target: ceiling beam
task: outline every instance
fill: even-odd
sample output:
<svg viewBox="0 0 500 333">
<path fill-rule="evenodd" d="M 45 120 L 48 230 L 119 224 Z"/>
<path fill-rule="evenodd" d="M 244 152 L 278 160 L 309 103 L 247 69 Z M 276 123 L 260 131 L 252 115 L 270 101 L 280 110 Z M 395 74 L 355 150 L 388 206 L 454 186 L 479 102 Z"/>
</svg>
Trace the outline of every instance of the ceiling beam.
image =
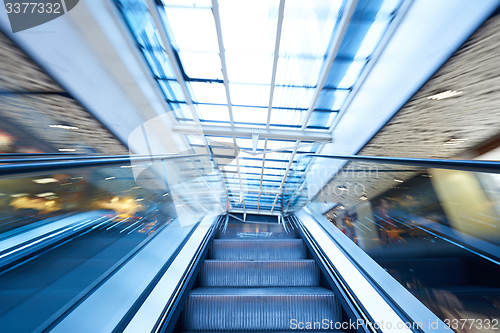
<svg viewBox="0 0 500 333">
<path fill-rule="evenodd" d="M 279 51 L 284 14 L 285 0 L 280 0 L 278 19 L 276 35 L 274 54 L 273 63 L 273 67 L 271 80 L 267 119 L 266 124 L 266 130 L 269 130 L 272 108 L 274 93 L 278 60 L 279 58 Z M 260 182 L 260 189 L 262 189 L 263 177 L 264 173 L 268 138 L 265 138 L 264 147 L 264 151 L 262 163 Z M 261 195 L 259 193 L 258 203 L 257 207 L 260 208 Z"/>
<path fill-rule="evenodd" d="M 320 75 L 317 87 L 314 92 L 313 99 L 305 117 L 304 122 L 301 128 L 302 133 L 306 131 L 307 125 L 322 90 L 324 86 L 330 70 L 339 50 L 348 27 L 357 5 L 358 0 L 350 0 L 346 6 L 338 27 L 335 32 L 334 38 L 326 60 L 326 63 Z M 283 188 L 289 173 L 299 145 L 302 140 L 297 138 L 296 146 L 293 152 L 282 181 L 280 185 L 280 191 Z"/>
<path fill-rule="evenodd" d="M 232 109 L 232 104 L 230 94 L 228 77 L 227 70 L 227 65 L 225 57 L 225 51 L 223 41 L 219 9 L 218 0 L 212 0 L 212 11 L 216 27 L 218 43 L 221 66 L 223 75 L 223 79 L 226 95 L 229 115 L 231 127 L 234 128 L 234 117 Z M 236 157 L 237 166 L 237 170 L 239 179 L 240 193 L 242 193 L 242 184 L 240 166 L 238 157 Z M 232 137 L 235 148 L 236 146 L 236 136 L 233 135 Z M 244 209 L 246 203 L 242 202 Z"/>
<path fill-rule="evenodd" d="M 274 52 L 273 65 L 271 81 L 270 90 L 267 119 L 266 129 L 269 129 L 271 116 L 274 93 L 275 83 L 276 79 L 277 65 L 279 57 L 279 52 L 281 37 L 284 13 L 285 0 L 280 0 L 278 20 L 276 36 Z"/>
<path fill-rule="evenodd" d="M 271 194 L 275 195 L 277 194 L 281 194 L 281 191 L 277 189 L 276 190 L 268 189 L 261 189 L 257 187 L 250 187 L 244 186 L 240 189 L 239 187 L 230 187 L 229 185 L 228 189 L 229 191 L 234 192 L 239 192 L 241 189 L 243 192 L 258 193 L 267 194 Z"/>
<path fill-rule="evenodd" d="M 161 41 L 165 47 L 165 51 L 167 54 L 172 65 L 175 75 L 176 79 L 180 85 L 183 94 L 187 104 L 192 114 L 193 118 L 198 127 L 201 123 L 197 115 L 189 93 L 182 73 L 171 44 L 163 22 L 160 16 L 159 12 L 158 7 L 154 0 L 146 0 L 146 4 L 155 24 L 160 35 Z M 208 150 L 208 145 L 205 139 L 205 143 Z"/>
<path fill-rule="evenodd" d="M 320 75 L 320 78 L 318 82 L 317 88 L 315 89 L 312 102 L 306 114 L 302 128 L 303 131 L 307 128 L 307 124 L 313 111 L 317 101 L 324 86 L 332 65 L 335 59 L 340 48 L 341 44 L 357 5 L 358 0 L 349 0 L 345 8 L 344 12 L 335 33 L 333 41 L 327 57 L 325 65 Z"/>
<path fill-rule="evenodd" d="M 280 194 L 278 193 L 275 198 L 274 202 L 272 206 L 271 212 L 273 212 L 278 199 Z"/>
<path fill-rule="evenodd" d="M 187 87 L 184 77 L 171 44 L 164 24 L 160 16 L 158 6 L 154 0 L 146 0 L 146 4 L 154 23 L 155 24 L 160 35 L 160 39 L 164 46 L 169 59 L 175 74 L 176 79 L 180 86 L 187 105 L 192 115 L 193 119 L 195 123 L 198 128 L 198 134 L 200 130 L 201 123 L 193 104 L 189 93 Z M 202 139 L 207 152 L 210 153 L 210 148 L 205 136 L 204 135 Z"/>
<path fill-rule="evenodd" d="M 370 58 L 370 60 L 362 71 L 352 90 L 343 104 L 338 114 L 335 118 L 329 130 L 331 133 L 333 131 L 343 116 L 360 89 L 364 82 L 379 59 L 394 34 L 406 15 L 409 9 L 413 4 L 415 0 L 405 0 L 400 6 L 393 19 Z"/>
<path fill-rule="evenodd" d="M 227 104 L 228 108 L 231 127 L 234 127 L 234 121 L 233 117 L 232 106 L 228 82 L 227 65 L 225 57 L 225 51 L 224 47 L 222 34 L 220 17 L 218 1 L 216 0 L 212 0 L 212 10 L 214 18 L 216 28 L 219 50 L 219 54 L 221 62 L 221 66 L 223 75 L 223 81 L 225 89 L 227 100 Z"/>
<path fill-rule="evenodd" d="M 310 141 L 329 142 L 333 139 L 330 133 L 314 131 L 295 131 L 279 129 L 258 129 L 259 138 L 264 139 L 284 140 L 293 141 Z M 228 126 L 223 126 L 201 125 L 201 129 L 204 135 L 214 136 L 239 137 L 252 138 L 252 134 L 255 133 L 256 129 L 247 127 L 238 127 L 232 128 Z M 186 134 L 200 134 L 200 126 L 188 124 L 176 124 L 172 127 L 174 131 Z"/>
</svg>

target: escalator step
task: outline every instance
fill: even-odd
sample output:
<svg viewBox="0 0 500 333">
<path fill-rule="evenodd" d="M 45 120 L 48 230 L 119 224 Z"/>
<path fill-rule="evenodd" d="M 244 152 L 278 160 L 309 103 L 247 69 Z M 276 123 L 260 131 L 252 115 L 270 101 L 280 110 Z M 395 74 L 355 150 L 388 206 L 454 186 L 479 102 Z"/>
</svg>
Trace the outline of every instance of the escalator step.
<svg viewBox="0 0 500 333">
<path fill-rule="evenodd" d="M 219 331 L 244 330 L 284 330 L 288 331 L 292 328 L 291 324 L 294 319 L 298 322 L 320 322 L 324 320 L 336 322 L 341 321 L 341 310 L 334 294 L 331 290 L 318 287 L 243 288 L 206 288 L 202 287 L 193 290 L 190 294 L 184 308 L 183 326 L 185 331 L 208 331 L 215 330 Z"/>
<path fill-rule="evenodd" d="M 275 239 L 269 240 L 255 240 L 215 239 L 213 242 L 209 252 L 209 258 L 223 260 L 285 260 L 302 259 L 306 258 L 306 247 L 302 239 L 293 239 L 279 240 Z"/>
<path fill-rule="evenodd" d="M 203 265 L 200 272 L 200 285 L 206 287 L 307 287 L 319 286 L 320 280 L 320 271 L 314 260 L 274 261 L 239 261 L 217 260 L 206 260 Z"/>
</svg>

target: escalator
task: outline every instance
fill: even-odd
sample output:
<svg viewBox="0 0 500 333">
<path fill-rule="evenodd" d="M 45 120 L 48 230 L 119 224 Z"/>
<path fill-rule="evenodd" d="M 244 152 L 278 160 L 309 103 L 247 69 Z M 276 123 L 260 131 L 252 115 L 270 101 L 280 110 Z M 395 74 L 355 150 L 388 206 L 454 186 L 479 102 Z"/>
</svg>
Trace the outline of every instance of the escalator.
<svg viewBox="0 0 500 333">
<path fill-rule="evenodd" d="M 228 224 L 225 231 L 218 231 L 209 249 L 208 254 L 202 265 L 194 287 L 189 293 L 176 328 L 177 331 L 226 331 L 288 331 L 296 329 L 311 329 L 322 330 L 335 327 L 335 323 L 342 321 L 341 307 L 334 292 L 327 286 L 315 261 L 308 256 L 307 246 L 295 230 L 288 231 L 282 225 L 267 223 L 242 223 L 234 222 Z"/>
</svg>

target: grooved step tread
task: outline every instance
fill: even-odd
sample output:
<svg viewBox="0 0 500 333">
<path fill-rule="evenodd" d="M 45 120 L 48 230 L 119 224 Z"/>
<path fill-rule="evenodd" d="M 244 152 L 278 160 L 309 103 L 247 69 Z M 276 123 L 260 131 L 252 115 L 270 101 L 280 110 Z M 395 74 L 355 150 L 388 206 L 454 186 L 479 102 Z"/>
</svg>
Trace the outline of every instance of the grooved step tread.
<svg viewBox="0 0 500 333">
<path fill-rule="evenodd" d="M 307 254 L 306 247 L 302 239 L 261 239 L 257 240 L 241 239 L 215 239 L 212 244 L 209 251 L 209 258 L 213 259 L 228 260 L 270 260 L 305 259 Z"/>
<path fill-rule="evenodd" d="M 292 319 L 298 322 L 319 322 L 325 319 L 336 322 L 341 320 L 341 310 L 334 294 L 331 290 L 319 287 L 286 287 L 264 288 L 213 288 L 203 287 L 192 290 L 185 304 L 183 326 L 186 331 L 195 330 L 219 330 L 223 331 L 240 330 L 291 330 Z"/>
<path fill-rule="evenodd" d="M 293 243 L 301 243 L 304 241 L 301 239 L 244 239 L 246 238 L 240 239 L 236 239 L 230 238 L 228 239 L 214 239 L 213 242 L 216 243 L 236 243 L 238 244 L 247 242 L 251 242 L 272 243 L 281 243 L 279 242 L 288 243 L 286 242 Z"/>
<path fill-rule="evenodd" d="M 237 288 L 215 287 L 201 287 L 192 290 L 189 295 L 190 296 L 216 295 L 235 296 L 262 296 L 266 297 L 281 296 L 328 296 L 335 297 L 334 291 L 320 287 L 288 287 L 248 288 Z"/>
<path fill-rule="evenodd" d="M 314 260 L 308 259 L 306 260 L 267 260 L 245 261 L 215 260 L 205 260 L 200 272 L 200 285 L 203 287 L 310 287 L 319 286 L 320 282 L 320 271 Z"/>
</svg>

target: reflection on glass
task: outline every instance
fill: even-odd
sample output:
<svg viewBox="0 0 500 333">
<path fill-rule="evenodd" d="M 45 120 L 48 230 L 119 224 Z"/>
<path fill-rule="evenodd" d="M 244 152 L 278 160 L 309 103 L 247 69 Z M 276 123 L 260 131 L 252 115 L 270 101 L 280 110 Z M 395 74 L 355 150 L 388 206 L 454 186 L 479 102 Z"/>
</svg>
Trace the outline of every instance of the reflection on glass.
<svg viewBox="0 0 500 333">
<path fill-rule="evenodd" d="M 85 168 L 47 174 L 43 173 L 0 179 L 0 332 L 31 332 L 49 325 L 61 309 L 71 308 L 79 301 L 82 291 L 94 288 L 98 282 L 118 272 L 117 264 L 128 260 L 144 245 L 162 232 L 172 235 L 171 244 L 182 241 L 197 222 L 209 213 L 219 214 L 226 204 L 226 198 L 221 176 L 213 160 L 203 156 L 153 162 L 131 162 L 105 167 Z M 138 286 L 149 281 L 149 272 L 136 276 Z M 22 320 L 30 313 L 30 321 Z M 54 290 L 63 291 L 54 296 Z"/>
<path fill-rule="evenodd" d="M 390 165 L 347 162 L 316 198 L 314 206 L 316 211 L 322 213 L 341 231 L 368 254 L 400 283 L 439 317 L 443 320 L 464 319 L 498 320 L 500 316 L 500 214 L 498 208 L 498 175 L 439 169 L 426 169 Z"/>
</svg>

